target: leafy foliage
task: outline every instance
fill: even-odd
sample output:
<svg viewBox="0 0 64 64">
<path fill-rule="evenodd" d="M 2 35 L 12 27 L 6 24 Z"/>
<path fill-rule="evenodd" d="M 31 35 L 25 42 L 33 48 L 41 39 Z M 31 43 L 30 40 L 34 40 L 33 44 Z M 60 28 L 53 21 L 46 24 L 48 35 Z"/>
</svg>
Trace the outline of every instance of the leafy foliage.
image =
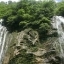
<svg viewBox="0 0 64 64">
<path fill-rule="evenodd" d="M 30 0 L 20 0 L 20 1 L 16 3 L 16 2 L 9 1 L 8 4 L 3 2 L 0 3 L 0 9 L 1 7 L 0 12 L 0 18 L 3 18 L 4 19 L 3 24 L 4 25 L 8 28 L 9 31 L 21 31 L 22 29 L 29 28 L 29 27 L 35 29 L 41 34 L 43 35 L 48 33 L 48 32 L 51 27 L 51 23 L 50 25 L 51 21 L 51 18 L 55 15 L 60 15 L 64 16 L 64 2 L 57 3 L 56 4 L 54 0 L 46 1 L 42 1 L 38 0 L 40 1 Z"/>
<path fill-rule="evenodd" d="M 31 27 L 31 28 L 39 30 L 41 27 L 41 22 L 42 24 L 43 25 L 45 26 L 41 29 L 45 29 L 43 28 L 46 27 L 46 24 L 43 24 L 46 23 L 49 25 L 50 25 L 50 19 L 53 15 L 54 11 L 54 9 L 53 9 L 55 5 L 53 4 L 56 4 L 52 1 L 43 3 L 44 2 L 38 1 L 32 0 L 34 1 L 30 0 L 19 0 L 21 1 L 17 3 L 9 1 L 8 4 L 5 4 L 6 5 L 5 8 L 6 11 L 3 13 L 5 14 L 1 13 L 2 16 L 1 16 L 4 20 L 3 24 L 8 27 L 8 29 L 12 31 L 17 30 L 21 30 L 22 28 Z M 2 8 L 4 4 L 1 4 L 2 6 Z M 52 7 L 50 6 L 52 3 Z M 2 9 L 3 12 L 3 8 Z"/>
<path fill-rule="evenodd" d="M 25 51 L 24 49 L 19 52 L 22 53 L 15 56 L 15 57 L 10 60 L 9 64 L 27 64 L 25 63 L 30 64 L 36 64 L 36 62 L 34 58 L 35 58 L 35 55 L 31 54 L 32 53 L 26 54 L 26 49 Z"/>
<path fill-rule="evenodd" d="M 8 28 L 8 30 L 12 32 L 13 31 L 21 31 L 22 29 L 29 28 L 29 27 L 38 31 L 40 35 L 40 39 L 41 39 L 45 40 L 47 37 L 48 32 L 51 27 L 51 18 L 55 15 L 59 15 L 64 16 L 64 2 L 56 3 L 55 4 L 54 0 L 46 1 L 42 1 L 38 0 L 40 1 L 30 0 L 20 0 L 20 1 L 16 3 L 16 2 L 9 1 L 8 3 L 2 2 L 0 2 L 0 18 L 4 19 L 3 24 L 4 25 Z M 21 50 L 19 55 L 17 55 L 13 58 L 10 60 L 9 64 L 22 64 L 20 63 L 25 64 L 38 64 L 34 61 L 34 59 L 35 61 L 34 56 L 33 54 L 28 54 L 24 53 L 27 52 L 25 50 Z M 52 35 L 57 36 L 57 33 L 53 33 Z M 34 49 L 37 50 L 37 48 Z"/>
<path fill-rule="evenodd" d="M 61 16 L 64 16 L 64 6 L 63 6 L 59 8 L 57 14 Z"/>
<path fill-rule="evenodd" d="M 0 18 L 3 18 L 4 19 L 3 24 L 4 25 L 8 28 L 9 31 L 16 31 L 14 30 L 18 31 L 29 27 L 35 29 L 39 31 L 40 34 L 41 32 L 44 36 L 44 32 L 46 35 L 48 31 L 51 27 L 50 22 L 51 24 L 51 19 L 49 19 L 55 15 L 60 15 L 64 16 L 64 2 L 63 1 L 59 3 L 55 3 L 55 1 L 54 0 L 50 1 L 52 0 L 48 1 L 42 1 L 38 0 L 40 1 L 30 0 L 20 0 L 20 1 L 16 3 L 16 2 L 9 1 L 8 4 L 4 2 L 1 2 L 0 5 L 0 9 L 1 7 L 0 12 Z"/>
</svg>

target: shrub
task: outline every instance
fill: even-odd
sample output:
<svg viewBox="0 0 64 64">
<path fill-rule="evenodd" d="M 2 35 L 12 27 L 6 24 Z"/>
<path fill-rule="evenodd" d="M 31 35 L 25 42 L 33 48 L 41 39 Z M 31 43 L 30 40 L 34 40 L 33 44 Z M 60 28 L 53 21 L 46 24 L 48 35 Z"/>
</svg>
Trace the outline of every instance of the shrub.
<svg viewBox="0 0 64 64">
<path fill-rule="evenodd" d="M 45 23 L 50 24 L 50 22 L 51 22 L 48 18 L 44 17 L 39 21 Z"/>
<path fill-rule="evenodd" d="M 64 6 L 63 6 L 59 8 L 57 12 L 57 15 L 64 16 Z"/>
<path fill-rule="evenodd" d="M 50 27 L 47 23 L 43 23 L 39 25 L 41 26 L 38 28 L 42 31 L 45 31 L 49 29 Z"/>
<path fill-rule="evenodd" d="M 25 10 L 23 9 L 19 9 L 18 11 L 18 15 L 23 15 L 25 12 Z"/>
</svg>

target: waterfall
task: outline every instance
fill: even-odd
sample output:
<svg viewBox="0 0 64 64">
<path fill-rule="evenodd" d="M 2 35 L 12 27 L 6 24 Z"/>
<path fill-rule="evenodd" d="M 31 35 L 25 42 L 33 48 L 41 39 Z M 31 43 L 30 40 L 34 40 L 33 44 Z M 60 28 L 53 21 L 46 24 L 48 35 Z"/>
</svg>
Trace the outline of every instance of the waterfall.
<svg viewBox="0 0 64 64">
<path fill-rule="evenodd" d="M 62 63 L 60 64 L 64 64 L 64 18 L 61 16 L 54 16 L 52 22 L 53 27 L 56 31 L 57 29 L 58 35 L 58 43 L 56 43 L 56 44 L 59 50 L 59 54 L 62 59 Z M 58 46 L 59 46 L 60 47 L 58 47 Z"/>
<path fill-rule="evenodd" d="M 7 33 L 7 31 L 6 27 L 2 26 L 2 22 L 3 20 L 1 18 L 0 23 L 0 64 L 2 64 L 3 59 L 6 47 L 7 47 L 5 41 Z"/>
</svg>

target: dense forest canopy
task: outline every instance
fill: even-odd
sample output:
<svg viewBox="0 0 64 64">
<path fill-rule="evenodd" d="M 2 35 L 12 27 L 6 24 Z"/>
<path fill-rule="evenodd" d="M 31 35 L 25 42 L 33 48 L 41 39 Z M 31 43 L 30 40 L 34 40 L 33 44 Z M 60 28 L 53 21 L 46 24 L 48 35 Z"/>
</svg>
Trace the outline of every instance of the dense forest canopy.
<svg viewBox="0 0 64 64">
<path fill-rule="evenodd" d="M 7 28 L 8 26 L 8 30 L 13 31 L 17 30 L 17 31 L 21 30 L 25 28 L 29 28 L 28 27 L 38 30 L 41 34 L 41 32 L 46 34 L 51 27 L 50 22 L 51 24 L 51 18 L 55 15 L 60 15 L 64 16 L 64 2 L 63 1 L 58 3 L 57 3 L 53 0 L 47 1 L 43 0 L 45 1 L 38 0 L 40 1 L 30 0 L 19 0 L 21 1 L 17 2 L 8 1 L 8 3 L 2 2 L 0 2 L 0 18 L 4 19 L 3 26 L 4 24 Z"/>
</svg>

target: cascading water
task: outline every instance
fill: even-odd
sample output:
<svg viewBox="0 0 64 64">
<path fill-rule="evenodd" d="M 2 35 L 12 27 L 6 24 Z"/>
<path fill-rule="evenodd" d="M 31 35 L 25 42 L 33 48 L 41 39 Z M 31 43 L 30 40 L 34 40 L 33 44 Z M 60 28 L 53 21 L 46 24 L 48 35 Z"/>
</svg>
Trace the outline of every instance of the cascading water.
<svg viewBox="0 0 64 64">
<path fill-rule="evenodd" d="M 61 64 L 64 64 L 64 18 L 61 16 L 54 16 L 52 21 L 54 22 L 52 24 L 54 29 L 57 30 L 58 34 L 58 43 L 56 43 L 57 46 L 59 50 L 60 57 L 62 58 L 61 62 L 62 60 Z M 59 46 L 60 47 L 58 47 L 58 46 Z"/>
<path fill-rule="evenodd" d="M 2 22 L 3 20 L 1 18 L 0 23 L 0 64 L 2 64 L 3 59 L 6 47 L 5 38 L 6 40 L 7 31 L 6 27 L 2 26 Z"/>
</svg>

